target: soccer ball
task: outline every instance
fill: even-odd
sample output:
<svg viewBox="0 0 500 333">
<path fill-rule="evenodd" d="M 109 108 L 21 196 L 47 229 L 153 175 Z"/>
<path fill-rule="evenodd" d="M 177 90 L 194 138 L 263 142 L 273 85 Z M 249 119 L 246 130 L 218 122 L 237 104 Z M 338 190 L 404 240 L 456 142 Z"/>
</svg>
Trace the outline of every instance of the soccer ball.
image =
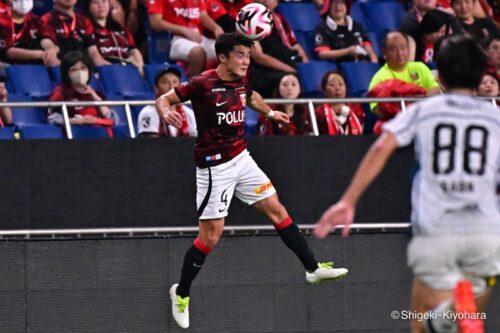
<svg viewBox="0 0 500 333">
<path fill-rule="evenodd" d="M 241 8 L 236 17 L 236 31 L 240 34 L 251 40 L 258 40 L 267 36 L 271 33 L 273 25 L 273 18 L 271 14 L 264 5 L 256 3 L 251 3 Z"/>
</svg>

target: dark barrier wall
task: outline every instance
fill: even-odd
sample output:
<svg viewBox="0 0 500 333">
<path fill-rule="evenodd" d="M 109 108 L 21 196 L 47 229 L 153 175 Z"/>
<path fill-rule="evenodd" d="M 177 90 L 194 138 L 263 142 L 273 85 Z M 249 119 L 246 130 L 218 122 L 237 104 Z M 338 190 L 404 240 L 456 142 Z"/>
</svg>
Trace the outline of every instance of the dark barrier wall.
<svg viewBox="0 0 500 333">
<path fill-rule="evenodd" d="M 307 285 L 301 264 L 276 236 L 246 237 L 225 237 L 209 257 L 192 290 L 190 307 L 192 328 L 188 332 L 230 333 L 247 332 L 317 333 L 322 332 L 355 333 L 409 333 L 408 321 L 391 319 L 391 312 L 409 311 L 410 274 L 405 266 L 406 238 L 405 234 L 357 234 L 345 239 L 335 235 L 321 241 L 308 238 L 320 260 L 335 260 L 338 267 L 350 267 L 350 275 L 342 281 L 314 286 Z M 0 242 L 0 332 L 11 333 L 23 332 L 40 333 L 96 332 L 109 333 L 170 333 L 181 332 L 171 320 L 168 292 L 170 285 L 177 281 L 184 252 L 193 240 L 186 238 L 161 239 Z M 487 313 L 487 333 L 500 332 L 500 295 L 497 289 Z"/>
<path fill-rule="evenodd" d="M 2 157 L 0 165 L 0 215 L 1 229 L 107 227 L 154 226 L 196 226 L 195 184 L 195 169 L 193 161 L 193 139 L 161 139 L 153 140 L 64 141 L 34 141 L 0 142 Z M 373 137 L 354 137 L 252 138 L 249 143 L 251 154 L 273 182 L 282 200 L 295 220 L 300 223 L 313 223 L 327 206 L 340 196 Z M 361 222 L 404 222 L 409 220 L 409 207 L 410 169 L 413 153 L 409 149 L 396 154 L 389 164 L 388 168 L 371 188 L 360 204 L 357 220 Z M 265 224 L 264 219 L 238 202 L 231 205 L 228 223 L 234 225 Z"/>
</svg>

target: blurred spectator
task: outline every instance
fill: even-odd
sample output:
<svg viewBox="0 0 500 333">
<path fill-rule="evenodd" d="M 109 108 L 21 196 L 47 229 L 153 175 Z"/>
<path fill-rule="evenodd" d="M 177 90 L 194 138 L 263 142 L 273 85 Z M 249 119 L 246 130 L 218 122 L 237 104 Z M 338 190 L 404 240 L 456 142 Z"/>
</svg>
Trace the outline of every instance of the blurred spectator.
<svg viewBox="0 0 500 333">
<path fill-rule="evenodd" d="M 226 32 L 235 32 L 235 20 L 238 13 L 241 8 L 247 4 L 251 3 L 251 0 L 207 0 L 206 4 L 207 6 L 207 12 L 210 17 Z"/>
<path fill-rule="evenodd" d="M 414 54 L 410 49 L 410 60 L 422 61 L 430 67 L 432 66 L 435 60 L 434 55 L 437 50 L 435 47 L 436 44 L 441 38 L 450 33 L 450 28 L 447 22 L 447 14 L 439 10 L 434 9 L 427 12 L 419 25 L 417 36 L 415 38 L 416 46 Z"/>
<path fill-rule="evenodd" d="M 438 4 L 437 0 L 412 0 L 412 6 L 406 13 L 401 22 L 399 30 L 407 35 L 412 37 L 413 39 L 417 39 L 419 32 L 419 25 L 423 18 L 425 14 L 431 10 L 438 9 L 448 14 L 448 16 L 445 16 L 447 23 L 450 27 L 451 31 L 449 32 L 458 32 L 463 30 L 460 24 L 457 19 L 453 15 L 453 11 L 448 7 L 450 7 L 449 3 L 443 7 L 443 3 Z"/>
<path fill-rule="evenodd" d="M 320 135 L 359 135 L 363 134 L 363 127 L 365 115 L 363 110 L 360 104 L 352 103 L 325 103 L 315 108 L 315 112 L 318 129 Z M 329 71 L 322 77 L 321 85 L 325 98 L 345 98 L 347 94 L 346 84 L 344 79 L 337 71 Z"/>
<path fill-rule="evenodd" d="M 62 60 L 61 67 L 61 85 L 57 86 L 49 97 L 49 101 L 100 101 L 105 100 L 104 95 L 94 90 L 89 84 L 93 75 L 93 64 L 85 53 L 78 51 L 73 51 L 66 54 Z M 68 107 L 69 118 L 72 125 L 99 125 L 109 127 L 113 125 L 114 121 L 114 115 L 110 108 L 106 106 L 83 106 L 81 107 Z M 63 124 L 63 116 L 60 108 L 57 108 L 49 110 L 48 122 L 52 124 Z"/>
<path fill-rule="evenodd" d="M 1 57 L 3 61 L 10 63 L 36 63 L 50 65 L 54 59 L 49 59 L 49 54 L 42 49 L 40 32 L 41 26 L 41 21 L 39 17 L 31 12 L 33 5 L 33 0 L 15 0 L 10 3 L 12 7 L 6 7 L 5 11 L 0 13 L 0 48 L 3 49 Z"/>
<path fill-rule="evenodd" d="M 473 9 L 475 4 L 477 0 L 451 0 L 451 4 L 453 9 L 465 32 L 472 36 L 476 41 L 480 43 L 490 36 L 498 34 L 499 32 L 498 28 L 494 22 L 489 18 L 482 18 L 474 17 Z"/>
<path fill-rule="evenodd" d="M 426 95 L 432 95 L 440 93 L 439 85 L 429 68 L 421 62 L 409 62 L 409 45 L 407 36 L 400 32 L 389 32 L 382 42 L 382 53 L 386 63 L 373 77 L 369 85 L 369 91 L 376 89 L 378 84 L 382 84 L 386 81 L 392 80 L 393 85 L 384 84 L 384 90 L 378 91 L 376 96 L 381 97 L 380 92 L 386 96 L 410 96 L 414 94 L 428 93 Z M 370 108 L 381 119 L 385 121 L 393 117 L 395 114 L 394 110 L 386 110 L 375 103 L 371 103 Z M 387 103 L 392 106 L 395 103 Z M 404 84 L 398 84 L 397 81 L 398 81 Z M 377 129 L 374 129 L 375 134 Z"/>
<path fill-rule="evenodd" d="M 138 116 L 138 128 L 140 137 L 169 137 L 188 136 L 197 137 L 197 131 L 196 122 L 193 110 L 184 105 L 171 106 L 182 116 L 182 125 L 180 129 L 168 125 L 160 118 L 155 105 L 148 105 L 141 110 Z M 155 92 L 157 96 L 161 96 L 180 84 L 181 73 L 176 68 L 171 67 L 158 71 L 155 77 Z"/>
<path fill-rule="evenodd" d="M 12 112 L 10 108 L 11 107 L 0 107 L 0 127 L 4 127 L 4 126 L 12 123 Z M 5 85 L 5 77 L 2 75 L 0 75 L 0 102 L 7 102 L 8 98 L 8 92 Z"/>
<path fill-rule="evenodd" d="M 110 9 L 110 0 L 87 0 L 84 4 L 83 13 L 92 20 L 94 28 L 94 36 L 97 47 L 104 59 L 112 63 L 133 63 L 138 69 L 142 76 L 143 74 L 144 61 L 140 52 L 136 46 L 132 35 L 125 27 L 120 25 L 112 16 Z"/>
<path fill-rule="evenodd" d="M 273 121 L 259 114 L 258 130 L 258 134 L 262 136 L 273 135 L 277 135 L 292 136 L 305 134 L 309 126 L 308 125 L 307 108 L 305 104 L 301 104 L 283 103 L 284 104 L 270 105 L 272 109 L 287 113 L 290 118 L 290 122 L 287 124 Z M 291 73 L 283 75 L 279 82 L 278 86 L 273 93 L 273 98 L 292 99 L 297 99 L 301 93 L 301 89 L 299 79 L 296 74 Z"/>
<path fill-rule="evenodd" d="M 41 32 L 42 38 L 42 45 L 52 57 L 55 53 L 58 57 L 53 65 L 61 63 L 58 59 L 62 59 L 68 52 L 75 51 L 83 51 L 88 53 L 95 66 L 109 64 L 109 62 L 105 61 L 99 52 L 95 44 L 93 25 L 88 18 L 74 11 L 77 0 L 54 0 L 54 9 L 42 16 L 42 28 Z"/>
<path fill-rule="evenodd" d="M 315 36 L 315 50 L 319 59 L 326 60 L 333 60 L 338 62 L 367 60 L 377 64 L 378 60 L 372 48 L 372 44 L 362 26 L 356 22 L 347 14 L 349 9 L 346 0 L 331 0 L 328 14 L 316 29 Z"/>
<path fill-rule="evenodd" d="M 496 97 L 500 96 L 500 93 L 499 80 L 495 77 L 493 75 L 486 73 L 483 77 L 477 91 L 477 95 L 480 96 L 492 97 Z"/>
<path fill-rule="evenodd" d="M 256 0 L 255 2 L 263 4 L 272 14 L 274 21 L 274 25 L 270 35 L 260 40 L 255 42 L 252 51 L 252 69 L 250 74 L 250 78 L 252 88 L 257 91 L 264 97 L 271 97 L 273 91 L 279 84 L 281 77 L 286 73 L 296 73 L 295 67 L 297 63 L 305 63 L 309 60 L 303 49 L 296 39 L 294 34 L 289 24 L 286 20 L 284 16 L 274 11 L 278 4 L 278 0 Z"/>
<path fill-rule="evenodd" d="M 223 33 L 223 29 L 206 13 L 206 4 L 204 0 L 150 0 L 148 10 L 151 27 L 156 31 L 167 31 L 173 34 L 170 46 L 170 58 L 175 61 L 179 60 L 188 62 L 187 74 L 190 78 L 202 72 L 206 68 L 207 59 L 212 60 L 216 59 L 214 46 L 216 41 L 203 36 L 205 29 L 212 32 L 216 37 Z"/>
<path fill-rule="evenodd" d="M 500 79 L 500 35 L 495 35 L 491 36 L 484 42 L 483 46 L 487 53 L 488 57 L 488 64 L 489 66 L 488 71 L 497 77 L 497 79 Z"/>
</svg>

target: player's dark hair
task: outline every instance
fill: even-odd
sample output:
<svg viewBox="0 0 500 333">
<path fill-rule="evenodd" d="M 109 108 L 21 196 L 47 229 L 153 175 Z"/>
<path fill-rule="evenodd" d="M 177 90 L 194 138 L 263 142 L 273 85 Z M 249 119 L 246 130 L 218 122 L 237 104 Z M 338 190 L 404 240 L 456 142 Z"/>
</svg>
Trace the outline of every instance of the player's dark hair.
<svg viewBox="0 0 500 333">
<path fill-rule="evenodd" d="M 237 33 L 225 33 L 217 37 L 215 44 L 215 49 L 216 55 L 223 54 L 227 57 L 229 57 L 229 53 L 234 50 L 234 47 L 238 45 L 242 45 L 249 48 L 253 47 L 253 41 Z"/>
<path fill-rule="evenodd" d="M 454 35 L 445 38 L 441 44 L 437 57 L 437 67 L 439 75 L 441 79 L 447 88 L 462 88 L 475 89 L 478 87 L 487 67 L 487 57 L 485 53 L 473 39 L 465 35 Z"/>
<path fill-rule="evenodd" d="M 63 85 L 67 87 L 71 87 L 72 83 L 69 74 L 69 69 L 78 62 L 81 61 L 88 69 L 89 73 L 89 77 L 86 83 L 89 84 L 93 75 L 94 69 L 93 63 L 90 59 L 87 54 L 80 51 L 71 51 L 64 56 L 61 61 L 60 71 L 61 75 L 61 81 Z"/>
</svg>

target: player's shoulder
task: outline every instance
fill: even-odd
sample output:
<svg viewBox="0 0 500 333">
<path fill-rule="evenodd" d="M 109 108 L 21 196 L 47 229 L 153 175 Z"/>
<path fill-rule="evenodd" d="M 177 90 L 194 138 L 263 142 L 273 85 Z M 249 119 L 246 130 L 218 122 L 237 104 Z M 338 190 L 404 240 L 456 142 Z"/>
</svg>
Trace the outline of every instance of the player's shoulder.
<svg viewBox="0 0 500 333">
<path fill-rule="evenodd" d="M 437 114 L 444 113 L 448 114 L 453 113 L 460 115 L 482 115 L 494 119 L 498 119 L 500 125 L 500 109 L 496 107 L 489 101 L 480 99 L 476 97 L 461 94 L 451 93 L 446 93 L 427 98 L 416 103 L 411 107 L 418 109 L 418 112 L 422 115 Z"/>
</svg>

